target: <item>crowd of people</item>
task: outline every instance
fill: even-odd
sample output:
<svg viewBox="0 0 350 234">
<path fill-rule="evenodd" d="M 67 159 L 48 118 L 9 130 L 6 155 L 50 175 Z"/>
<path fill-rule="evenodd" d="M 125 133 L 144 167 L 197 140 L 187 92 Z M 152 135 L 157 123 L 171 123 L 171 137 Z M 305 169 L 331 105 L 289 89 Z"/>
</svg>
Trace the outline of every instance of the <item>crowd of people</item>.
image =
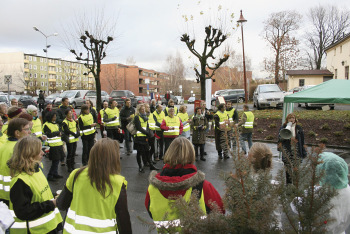
<svg viewBox="0 0 350 234">
<path fill-rule="evenodd" d="M 81 231 L 102 233 L 107 232 L 132 233 L 130 217 L 127 205 L 127 181 L 121 174 L 121 145 L 124 141 L 124 155 L 129 156 L 136 150 L 136 160 L 140 173 L 144 173 L 147 166 L 151 171 L 145 201 L 145 207 L 158 229 L 168 221 L 178 219 L 178 215 L 170 203 L 174 196 L 182 196 L 187 202 L 195 190 L 198 194 L 199 205 L 204 214 L 208 214 L 217 206 L 222 214 L 226 212 L 220 195 L 209 181 L 205 180 L 205 175 L 194 164 L 197 160 L 206 161 L 205 143 L 210 129 L 214 128 L 216 148 L 219 160 L 230 158 L 229 150 L 237 148 L 236 143 L 239 139 L 242 154 L 250 158 L 253 170 L 270 170 L 272 163 L 272 151 L 263 143 L 252 143 L 252 135 L 254 124 L 254 115 L 249 109 L 248 105 L 243 105 L 243 113 L 240 119 L 237 110 L 230 102 L 219 105 L 216 114 L 211 113 L 206 107 L 205 101 L 195 109 L 194 114 L 190 116 L 185 105 L 176 108 L 173 100 L 169 99 L 166 108 L 152 100 L 151 104 L 139 104 L 135 110 L 131 105 L 131 100 L 127 98 L 121 106 L 114 99 L 103 103 L 103 107 L 98 113 L 91 100 L 82 105 L 79 116 L 69 104 L 68 98 L 63 98 L 61 105 L 55 111 L 50 103 L 44 108 L 40 117 L 37 107 L 30 105 L 25 109 L 20 107 L 15 103 L 9 108 L 4 104 L 0 104 L 0 199 L 9 209 L 9 217 L 0 214 L 0 219 L 10 233 L 56 233 L 63 229 L 65 234 Z M 306 156 L 303 131 L 294 113 L 288 115 L 281 129 L 291 126 L 291 139 L 286 139 L 280 136 L 278 146 L 283 153 L 283 161 L 287 168 L 295 162 L 297 158 L 301 160 Z M 333 176 L 334 171 L 329 170 L 326 180 L 330 180 L 340 192 L 334 203 L 335 217 L 340 214 L 349 216 L 348 211 L 340 207 L 339 199 L 350 194 L 347 178 L 347 164 L 332 154 L 333 160 L 324 159 L 325 170 L 338 166 L 341 173 Z M 53 194 L 47 181 L 64 179 L 58 172 L 59 164 L 66 166 L 70 174 L 60 195 Z M 48 145 L 50 149 L 48 157 L 52 161 L 48 174 L 44 175 L 41 161 L 43 154 L 42 145 Z M 83 147 L 81 168 L 77 168 L 75 159 L 78 141 L 81 139 Z M 286 169 L 286 183 L 293 183 L 291 172 Z M 96 126 L 99 125 L 102 140 L 96 140 Z M 155 166 L 161 159 L 165 165 L 160 169 Z M 67 211 L 64 223 L 59 210 Z M 135 134 L 131 134 L 130 125 L 135 127 Z M 248 141 L 249 151 L 246 147 L 245 141 Z"/>
</svg>

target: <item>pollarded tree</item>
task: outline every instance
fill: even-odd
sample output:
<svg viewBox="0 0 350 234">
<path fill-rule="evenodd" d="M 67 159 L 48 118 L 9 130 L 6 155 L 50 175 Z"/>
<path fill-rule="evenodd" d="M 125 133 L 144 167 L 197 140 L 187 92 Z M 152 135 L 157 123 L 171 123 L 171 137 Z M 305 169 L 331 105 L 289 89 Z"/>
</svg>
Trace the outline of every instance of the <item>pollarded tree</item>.
<svg viewBox="0 0 350 234">
<path fill-rule="evenodd" d="M 201 87 L 201 99 L 205 101 L 206 93 L 206 88 L 205 90 L 206 83 L 206 79 L 212 79 L 216 70 L 229 58 L 229 54 L 224 54 L 223 58 L 219 58 L 217 62 L 212 65 L 209 65 L 209 59 L 217 60 L 214 55 L 214 51 L 227 39 L 227 35 L 222 33 L 221 29 L 214 28 L 210 25 L 205 28 L 206 36 L 204 40 L 204 47 L 202 53 L 198 52 L 194 47 L 196 40 L 194 39 L 190 39 L 190 36 L 187 34 L 183 34 L 181 38 L 181 42 L 182 40 L 193 55 L 194 54 L 198 59 L 200 64 L 200 69 L 194 68 L 196 75 L 197 83 L 201 82 L 200 83 Z"/>
<path fill-rule="evenodd" d="M 101 81 L 100 83 L 101 64 L 102 60 L 107 56 L 105 50 L 107 45 L 112 41 L 113 41 L 113 37 L 109 36 L 104 40 L 92 35 L 86 30 L 83 36 L 81 34 L 80 41 L 87 52 L 87 56 L 83 56 L 82 52 L 78 53 L 73 49 L 70 50 L 71 53 L 73 53 L 78 61 L 83 61 L 85 66 L 87 67 L 89 73 L 92 73 L 95 79 L 97 99 L 96 101 L 97 105 L 97 109 L 99 112 L 101 105 L 98 103 L 101 103 Z"/>
</svg>

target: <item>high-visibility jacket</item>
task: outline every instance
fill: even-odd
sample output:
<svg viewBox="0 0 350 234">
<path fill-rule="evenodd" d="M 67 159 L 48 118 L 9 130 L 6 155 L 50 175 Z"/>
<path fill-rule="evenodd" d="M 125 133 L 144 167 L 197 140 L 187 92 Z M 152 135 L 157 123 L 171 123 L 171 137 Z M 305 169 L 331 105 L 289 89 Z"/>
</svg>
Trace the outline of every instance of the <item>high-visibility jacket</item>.
<svg viewBox="0 0 350 234">
<path fill-rule="evenodd" d="M 32 121 L 33 125 L 31 131 L 31 133 L 35 134 L 36 137 L 39 137 L 43 135 L 42 132 L 42 127 L 41 120 L 38 118 L 34 119 L 36 120 L 33 119 Z"/>
<path fill-rule="evenodd" d="M 87 126 L 93 125 L 94 121 L 93 117 L 91 113 L 90 113 L 86 115 L 80 115 L 79 118 L 81 118 L 84 127 Z M 81 130 L 80 129 L 80 133 L 81 137 L 83 135 L 89 135 L 94 134 L 96 130 L 95 131 L 95 127 L 91 127 L 89 129 Z"/>
<path fill-rule="evenodd" d="M 48 143 L 50 147 L 60 146 L 64 144 L 63 143 L 61 137 L 62 136 L 54 136 L 56 137 L 47 138 L 47 143 Z M 59 130 L 59 128 L 58 124 L 56 124 L 49 122 L 45 122 L 43 126 L 43 129 L 46 126 L 50 129 L 51 133 L 60 131 Z"/>
<path fill-rule="evenodd" d="M 220 129 L 220 125 L 222 124 L 226 124 L 224 123 L 228 120 L 228 116 L 226 111 L 222 112 L 221 111 L 217 111 L 216 114 L 219 118 L 219 126 L 216 126 L 217 129 Z"/>
<path fill-rule="evenodd" d="M 105 114 L 107 114 L 108 118 L 109 119 L 115 117 L 116 117 L 116 119 L 109 122 L 105 122 L 105 126 L 108 127 L 116 126 L 120 125 L 119 120 L 119 109 L 115 107 L 114 109 L 108 108 L 105 110 Z"/>
<path fill-rule="evenodd" d="M 180 121 L 179 117 L 175 116 L 172 118 L 168 116 L 165 117 L 166 126 L 169 127 L 175 127 L 175 129 L 174 130 L 170 130 L 164 131 L 164 136 L 177 136 L 179 135 L 180 127 Z"/>
<path fill-rule="evenodd" d="M 153 115 L 151 112 L 148 117 L 148 122 L 150 131 L 151 130 L 155 130 L 156 129 L 156 125 L 155 121 L 153 117 Z"/>
<path fill-rule="evenodd" d="M 174 108 L 174 116 L 176 116 L 178 112 L 178 110 L 176 106 L 172 107 Z M 170 115 L 168 114 L 169 112 L 169 107 L 164 108 L 166 109 L 167 115 Z"/>
<path fill-rule="evenodd" d="M 232 124 L 233 121 L 233 117 L 235 109 L 236 108 L 232 108 L 230 111 L 226 110 L 227 115 L 228 113 L 229 120 Z"/>
<path fill-rule="evenodd" d="M 176 200 L 170 199 L 165 198 L 161 193 L 158 188 L 150 184 L 148 188 L 150 199 L 150 205 L 149 210 L 152 215 L 152 217 L 157 228 L 163 227 L 167 227 L 169 223 L 168 221 L 172 221 L 172 224 L 180 224 L 178 218 L 179 218 L 177 212 L 175 208 L 171 205 L 176 202 Z M 206 214 L 205 201 L 204 202 L 203 188 L 201 194 L 199 201 L 199 205 L 202 211 Z M 188 189 L 183 197 L 184 200 L 188 203 L 190 200 L 192 192 L 192 187 Z"/>
<path fill-rule="evenodd" d="M 248 112 L 243 112 L 246 114 L 247 118 L 247 119 L 243 126 L 245 128 L 253 128 L 254 120 L 254 114 L 250 111 L 246 111 Z"/>
<path fill-rule="evenodd" d="M 65 123 L 67 125 L 69 130 L 75 133 L 77 132 L 77 125 L 75 121 L 70 121 L 66 119 L 62 122 Z M 74 138 L 76 137 L 70 134 L 68 137 L 69 137 L 69 143 L 73 143 L 78 141 L 80 139 L 78 138 Z M 63 132 L 63 129 L 62 130 Z"/>
<path fill-rule="evenodd" d="M 72 191 L 72 187 L 74 176 L 78 169 L 71 173 L 66 183 L 67 189 L 73 193 L 73 198 L 66 217 L 63 233 L 116 233 L 117 227 L 115 208 L 123 184 L 127 187 L 127 182 L 123 176 L 119 175 L 109 175 L 113 189 L 113 193 L 106 183 L 106 197 L 103 197 L 95 187 L 91 185 L 87 169 L 82 171 L 76 179 L 74 186 L 74 191 Z"/>
<path fill-rule="evenodd" d="M 55 229 L 58 224 L 62 222 L 62 217 L 57 207 L 54 210 L 44 214 L 40 217 L 34 220 L 27 221 L 18 219 L 15 215 L 12 202 L 10 202 L 10 210 L 15 219 L 15 223 L 11 226 L 10 233 L 20 233 L 27 234 L 27 224 L 29 229 L 30 233 L 35 234 L 47 233 Z M 21 173 L 12 178 L 11 183 L 11 189 L 18 179 L 21 179 L 25 184 L 29 186 L 33 194 L 31 202 L 34 203 L 39 202 L 39 203 L 54 199 L 53 195 L 46 178 L 41 169 L 32 175 L 25 173 Z"/>
<path fill-rule="evenodd" d="M 100 112 L 101 119 L 101 123 L 104 124 L 103 118 L 104 116 L 105 109 L 101 109 Z"/>
<path fill-rule="evenodd" d="M 7 140 L 0 148 L 0 199 L 6 200 L 9 201 L 10 199 L 10 194 L 9 196 L 10 188 L 11 177 L 10 174 L 10 170 L 7 164 L 7 162 L 12 156 L 15 144 L 18 142 L 16 141 L 11 141 Z"/>
<path fill-rule="evenodd" d="M 147 127 L 148 121 L 144 121 L 144 119 L 138 115 L 136 116 L 138 117 L 141 124 L 141 127 L 145 130 L 147 130 Z M 147 136 L 140 131 L 137 131 L 136 135 L 134 136 L 138 137 Z"/>
<path fill-rule="evenodd" d="M 178 115 L 177 116 L 182 120 L 180 121 L 185 122 L 189 120 L 189 117 L 187 112 L 185 113 L 178 113 Z M 186 132 L 190 130 L 190 125 L 191 124 L 188 123 L 184 124 L 183 128 L 183 132 Z"/>
<path fill-rule="evenodd" d="M 159 123 L 161 124 L 165 117 L 165 113 L 162 111 L 159 115 L 156 109 L 153 113 L 153 114 L 156 118 L 158 123 Z M 155 126 L 155 130 L 158 131 L 162 131 L 160 127 L 161 126 Z"/>
</svg>

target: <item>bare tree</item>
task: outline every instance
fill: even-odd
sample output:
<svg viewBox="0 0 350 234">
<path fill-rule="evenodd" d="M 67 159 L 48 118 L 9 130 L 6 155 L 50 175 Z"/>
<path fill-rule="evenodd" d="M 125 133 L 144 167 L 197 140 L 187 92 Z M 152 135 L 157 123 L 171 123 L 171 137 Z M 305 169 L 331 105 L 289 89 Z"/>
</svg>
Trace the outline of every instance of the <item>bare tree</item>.
<svg viewBox="0 0 350 234">
<path fill-rule="evenodd" d="M 180 95 L 179 85 L 183 85 L 181 86 L 184 87 L 184 83 L 186 72 L 185 66 L 183 62 L 183 60 L 179 52 L 177 51 L 175 56 L 171 55 L 168 56 L 166 60 L 165 68 L 165 72 L 169 75 L 169 77 L 168 81 L 164 82 L 162 82 L 162 90 L 172 90 L 174 94 Z"/>
<path fill-rule="evenodd" d="M 126 60 L 126 65 L 136 65 L 136 61 L 133 56 L 129 56 Z"/>
<path fill-rule="evenodd" d="M 264 27 L 263 36 L 270 46 L 274 52 L 274 75 L 275 83 L 278 85 L 279 81 L 280 59 L 282 50 L 285 50 L 286 43 L 283 43 L 286 41 L 286 37 L 293 39 L 294 37 L 289 35 L 298 29 L 299 29 L 299 23 L 302 17 L 301 15 L 294 11 L 281 11 L 283 12 L 272 13 L 269 17 L 264 23 Z"/>
<path fill-rule="evenodd" d="M 329 45 L 335 42 L 340 39 L 343 35 L 350 27 L 350 11 L 346 9 L 340 10 L 335 6 L 323 6 L 319 5 L 310 9 L 308 15 L 307 15 L 312 27 L 307 31 L 306 36 L 309 46 L 311 50 L 307 52 L 309 63 L 313 69 L 320 69 L 322 65 L 323 57 L 325 53 L 325 48 Z"/>
<path fill-rule="evenodd" d="M 214 51 L 221 46 L 222 43 L 227 39 L 227 35 L 222 33 L 221 29 L 214 28 L 210 25 L 205 28 L 205 32 L 206 36 L 204 40 L 204 47 L 201 53 L 197 51 L 194 47 L 196 40 L 194 39 L 191 40 L 189 34 L 183 34 L 181 38 L 181 42 L 182 40 L 193 55 L 198 58 L 200 65 L 199 71 L 197 68 L 194 68 L 196 75 L 197 82 L 201 84 L 201 99 L 205 100 L 206 95 L 206 91 L 205 87 L 206 83 L 206 79 L 211 79 L 214 75 L 216 70 L 229 58 L 229 54 L 225 54 L 221 59 L 220 57 L 216 63 L 210 63 L 209 59 L 217 60 L 214 55 Z M 209 64 L 214 64 L 210 66 Z"/>
</svg>

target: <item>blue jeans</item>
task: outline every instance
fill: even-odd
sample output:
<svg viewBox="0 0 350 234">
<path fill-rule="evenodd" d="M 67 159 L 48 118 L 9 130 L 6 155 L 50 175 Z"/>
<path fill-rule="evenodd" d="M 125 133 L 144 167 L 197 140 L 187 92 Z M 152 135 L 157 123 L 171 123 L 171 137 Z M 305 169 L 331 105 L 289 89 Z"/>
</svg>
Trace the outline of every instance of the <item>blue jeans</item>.
<svg viewBox="0 0 350 234">
<path fill-rule="evenodd" d="M 248 141 L 249 150 L 251 148 L 253 143 L 252 142 L 252 133 L 241 133 L 240 136 L 240 144 L 242 148 L 242 150 L 246 153 L 247 153 L 246 144 L 245 146 L 245 141 Z"/>
<path fill-rule="evenodd" d="M 125 136 L 125 142 L 124 144 L 126 152 L 130 152 L 131 150 L 131 141 L 132 143 L 131 139 L 131 135 L 129 131 L 125 128 L 124 130 Z"/>
</svg>

